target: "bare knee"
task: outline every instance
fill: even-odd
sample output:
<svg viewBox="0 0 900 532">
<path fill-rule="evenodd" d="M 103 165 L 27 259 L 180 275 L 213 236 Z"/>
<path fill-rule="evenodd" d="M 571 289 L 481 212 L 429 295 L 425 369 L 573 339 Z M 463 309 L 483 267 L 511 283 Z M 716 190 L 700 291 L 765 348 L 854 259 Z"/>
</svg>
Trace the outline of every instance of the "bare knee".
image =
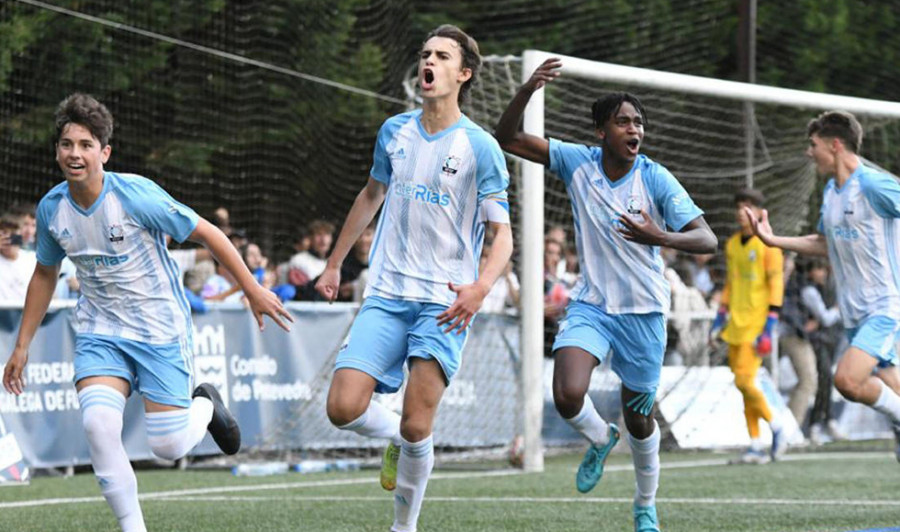
<svg viewBox="0 0 900 532">
<path fill-rule="evenodd" d="M 584 397 L 587 391 L 580 386 L 570 382 L 562 382 L 554 380 L 553 389 L 554 402 L 556 409 L 561 416 L 566 419 L 571 419 L 579 414 L 584 404 Z"/>
<path fill-rule="evenodd" d="M 635 439 L 642 440 L 651 436 L 655 428 L 655 422 L 653 416 L 645 416 L 626 407 L 623 413 L 624 421 L 629 432 Z"/>
<path fill-rule="evenodd" d="M 416 442 L 421 441 L 428 437 L 432 432 L 433 428 L 433 419 L 426 415 L 408 415 L 406 413 L 401 417 L 400 430 L 401 435 L 407 442 Z"/>
<path fill-rule="evenodd" d="M 356 398 L 340 397 L 339 394 L 329 394 L 326 407 L 326 413 L 331 423 L 338 428 L 342 427 L 354 421 L 364 414 L 368 407 L 368 401 L 363 401 Z"/>
<path fill-rule="evenodd" d="M 862 384 L 846 374 L 839 371 L 834 376 L 834 385 L 842 395 L 849 400 L 858 402 L 862 392 Z"/>
</svg>

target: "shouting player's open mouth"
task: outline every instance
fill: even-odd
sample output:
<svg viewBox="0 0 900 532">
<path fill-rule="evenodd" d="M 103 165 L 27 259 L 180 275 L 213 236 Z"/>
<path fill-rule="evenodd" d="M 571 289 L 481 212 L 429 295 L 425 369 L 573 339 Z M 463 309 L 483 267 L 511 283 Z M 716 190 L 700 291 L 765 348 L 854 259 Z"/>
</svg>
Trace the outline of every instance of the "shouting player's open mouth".
<svg viewBox="0 0 900 532">
<path fill-rule="evenodd" d="M 640 145 L 640 139 L 636 138 L 633 138 L 626 141 L 626 147 L 629 154 L 635 156 L 638 154 Z"/>
<path fill-rule="evenodd" d="M 424 90 L 430 90 L 434 88 L 434 83 L 435 79 L 434 72 L 429 68 L 424 68 L 422 75 L 421 88 Z"/>
</svg>

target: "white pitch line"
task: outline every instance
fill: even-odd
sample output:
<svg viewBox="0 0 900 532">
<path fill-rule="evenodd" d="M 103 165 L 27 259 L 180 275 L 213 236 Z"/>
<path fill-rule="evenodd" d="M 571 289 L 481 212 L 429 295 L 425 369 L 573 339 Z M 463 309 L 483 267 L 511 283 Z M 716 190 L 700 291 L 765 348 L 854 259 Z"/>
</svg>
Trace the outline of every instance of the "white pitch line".
<svg viewBox="0 0 900 532">
<path fill-rule="evenodd" d="M 873 507 L 890 506 L 900 506 L 900 500 L 832 500 L 736 498 L 657 498 L 658 503 L 669 504 L 760 505 L 849 506 L 869 506 Z M 189 501 L 212 502 L 255 502 L 279 500 L 284 501 L 330 502 L 337 501 L 360 502 L 375 502 L 386 503 L 391 501 L 390 496 L 297 496 L 262 497 L 258 496 L 199 496 L 157 499 L 169 502 L 185 502 Z M 429 503 L 443 502 L 456 503 L 547 503 L 551 504 L 562 503 L 616 503 L 629 504 L 633 503 L 633 498 L 594 497 L 430 497 L 425 497 Z"/>
<path fill-rule="evenodd" d="M 376 483 L 374 478 L 341 479 L 314 481 L 289 482 L 269 484 L 252 484 L 237 486 L 216 487 L 143 493 L 138 497 L 143 500 L 168 499 L 174 497 L 186 497 L 196 495 L 203 496 L 208 494 L 293 489 Z M 85 503 L 104 502 L 103 497 L 80 497 L 71 498 L 38 499 L 0 503 L 0 509 Z M 474 473 L 441 473 L 433 475 L 429 480 L 464 479 L 498 477 L 525 474 L 518 470 L 502 470 Z"/>
<path fill-rule="evenodd" d="M 306 481 L 203 488 L 144 493 L 139 496 L 141 500 L 163 499 L 168 500 L 174 497 L 207 496 L 226 493 L 264 491 L 365 484 L 374 483 L 372 478 L 355 478 L 312 481 Z M 0 509 L 104 502 L 103 497 L 80 497 L 72 498 L 35 499 L 0 503 Z M 891 453 L 812 453 L 787 455 L 781 458 L 786 461 L 828 460 L 837 459 L 883 459 L 894 455 Z M 496 470 L 483 472 L 440 473 L 433 475 L 430 480 L 445 480 L 483 478 L 509 476 L 526 474 L 518 470 Z M 728 457 L 702 460 L 669 462 L 661 464 L 662 469 L 676 469 L 727 465 L 729 461 Z M 607 465 L 606 472 L 632 471 L 632 464 Z M 617 502 L 616 499 L 579 498 L 572 498 L 570 502 Z M 736 501 L 761 501 L 759 502 L 736 502 L 733 504 L 780 504 L 763 499 L 732 499 Z M 683 499 L 689 503 L 704 503 L 701 499 Z M 565 503 L 567 499 L 547 499 Z M 720 499 L 707 499 L 713 503 L 720 503 Z M 678 503 L 679 499 L 669 499 L 669 502 Z M 889 504 L 874 501 L 875 505 Z M 464 500 L 478 502 L 477 498 Z M 832 504 L 845 504 L 842 500 Z M 453 498 L 443 498 L 435 501 L 448 500 Z M 783 504 L 795 504 L 789 501 Z M 865 501 L 857 504 L 866 505 Z M 819 503 L 814 501 L 809 504 Z"/>
</svg>

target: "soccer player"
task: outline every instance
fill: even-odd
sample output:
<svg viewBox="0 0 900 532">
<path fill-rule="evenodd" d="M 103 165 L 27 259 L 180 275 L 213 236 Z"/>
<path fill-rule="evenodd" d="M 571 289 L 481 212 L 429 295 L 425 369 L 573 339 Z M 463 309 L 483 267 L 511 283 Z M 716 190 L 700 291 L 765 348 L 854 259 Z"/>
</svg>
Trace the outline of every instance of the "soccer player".
<svg viewBox="0 0 900 532">
<path fill-rule="evenodd" d="M 784 296 L 783 254 L 780 249 L 767 246 L 754 235 L 749 216 L 759 219 L 764 203 L 764 195 L 758 190 L 746 188 L 738 191 L 734 199 L 737 219 L 740 229 L 726 242 L 725 249 L 727 275 L 719 309 L 710 331 L 711 340 L 715 341 L 719 334 L 728 345 L 728 362 L 744 401 L 744 412 L 752 446 L 741 456 L 741 462 L 759 464 L 775 459 L 783 452 L 784 442 L 780 417 L 773 414 L 762 391 L 756 383 L 756 376 L 762 362 L 762 357 L 771 354 L 773 333 L 777 325 Z M 765 452 L 760 436 L 759 421 L 762 417 L 769 424 L 773 435 L 769 455 Z"/>
<path fill-rule="evenodd" d="M 395 490 L 393 532 L 415 532 L 428 478 L 434 464 L 432 425 L 442 394 L 458 369 L 470 322 L 511 256 L 512 244 L 506 189 L 509 179 L 503 154 L 493 137 L 461 113 L 460 105 L 477 76 L 481 62 L 477 42 L 456 26 L 442 25 L 428 34 L 419 54 L 418 77 L 424 108 L 388 118 L 378 133 L 370 177 L 351 208 L 316 288 L 327 300 L 334 301 L 340 290 L 340 267 L 350 248 L 383 204 L 372 247 L 366 298 L 337 358 L 327 403 L 327 413 L 334 426 L 366 436 L 391 440 L 384 454 L 381 483 L 386 490 Z M 396 392 L 403 382 L 404 363 L 410 368 L 401 417 L 371 399 L 374 392 Z M 485 224 L 489 224 L 495 235 L 486 265 L 478 271 Z"/>
<path fill-rule="evenodd" d="M 592 370 L 612 353 L 612 370 L 622 379 L 622 405 L 632 451 L 637 483 L 633 509 L 635 530 L 641 532 L 659 531 L 655 500 L 659 477 L 659 428 L 652 414 L 666 342 L 666 314 L 670 307 L 670 289 L 664 277 L 660 245 L 694 253 L 713 253 L 718 242 L 689 195 L 666 168 L 639 153 L 647 117 L 641 102 L 629 93 L 612 93 L 595 100 L 591 110 L 599 148 L 537 137 L 517 130 L 530 95 L 558 76 L 561 62 L 553 57 L 544 62 L 514 96 L 497 125 L 496 136 L 504 150 L 548 167 L 565 182 L 575 218 L 575 235 L 582 276 L 571 291 L 571 300 L 553 346 L 555 360 L 553 386 L 555 406 L 564 419 L 592 443 L 576 475 L 576 486 L 581 493 L 591 490 L 602 477 L 604 461 L 621 436 L 617 426 L 602 420 L 587 394 Z"/>
<path fill-rule="evenodd" d="M 192 390 L 191 319 L 176 264 L 165 248 L 165 234 L 180 242 L 189 239 L 205 245 L 239 280 L 261 329 L 265 313 L 286 330 L 284 319 L 293 321 L 274 294 L 258 286 L 233 246 L 221 232 L 145 177 L 103 171 L 110 156 L 113 119 L 106 107 L 90 96 L 77 93 L 63 100 L 56 111 L 56 159 L 67 181 L 53 188 L 40 202 L 37 214 L 37 264 L 29 285 L 16 344 L 3 373 L 3 385 L 9 393 L 21 394 L 25 385 L 23 371 L 28 359 L 28 348 L 47 310 L 56 285 L 61 261 L 67 255 L 75 264 L 82 294 L 75 310 L 75 382 L 93 466 L 102 493 L 125 532 L 146 531 L 138 499 L 136 478 L 122 444 L 123 408 L 132 390 L 143 395 L 148 442 L 157 457 L 174 460 L 183 456 L 209 432 L 225 454 L 236 454 L 240 446 L 240 429 L 214 387 L 203 383 Z"/>
<path fill-rule="evenodd" d="M 852 114 L 841 111 L 827 111 L 809 122 L 807 129 L 809 144 L 806 153 L 815 165 L 818 174 L 831 177 L 826 185 L 816 233 L 795 237 L 775 236 L 768 220 L 768 213 L 763 209 L 761 219 L 750 218 L 754 232 L 768 245 L 811 255 L 828 256 L 834 273 L 838 292 L 838 303 L 850 345 L 839 362 L 834 375 L 834 385 L 846 399 L 868 405 L 889 417 L 898 445 L 895 454 L 900 461 L 900 397 L 890 386 L 898 382 L 897 355 L 894 348 L 900 329 L 900 239 L 900 183 L 892 176 L 865 165 L 858 155 L 863 139 L 862 127 Z"/>
</svg>

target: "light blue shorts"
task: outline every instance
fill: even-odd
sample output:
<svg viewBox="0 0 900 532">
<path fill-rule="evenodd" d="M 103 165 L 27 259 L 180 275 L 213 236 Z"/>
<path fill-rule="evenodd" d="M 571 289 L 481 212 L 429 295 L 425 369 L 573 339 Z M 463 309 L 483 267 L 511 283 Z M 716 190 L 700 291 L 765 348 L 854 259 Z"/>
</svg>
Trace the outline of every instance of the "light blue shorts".
<svg viewBox="0 0 900 532">
<path fill-rule="evenodd" d="M 846 329 L 846 335 L 852 346 L 863 351 L 877 359 L 879 368 L 898 365 L 898 358 L 895 348 L 895 344 L 900 338 L 900 322 L 887 316 L 877 315 L 868 318 L 856 328 Z"/>
<path fill-rule="evenodd" d="M 80 334 L 75 338 L 74 382 L 88 377 L 105 376 L 119 377 L 129 382 L 132 389 L 151 401 L 161 404 L 186 408 L 191 405 L 192 379 L 192 353 L 187 338 L 175 343 L 159 345 L 101 335 Z"/>
<path fill-rule="evenodd" d="M 365 300 L 336 359 L 335 370 L 345 368 L 357 369 L 371 376 L 377 381 L 376 393 L 392 393 L 398 391 L 404 380 L 403 365 L 411 358 L 435 359 L 440 365 L 448 384 L 460 367 L 461 355 L 468 333 L 468 329 L 461 334 L 445 333 L 437 324 L 437 316 L 447 309 L 447 305 L 390 299 L 372 296 Z"/>
<path fill-rule="evenodd" d="M 666 343 L 666 319 L 663 313 L 635 314 L 608 314 L 595 305 L 573 300 L 567 307 L 565 319 L 559 323 L 559 330 L 552 348 L 554 352 L 562 347 L 578 347 L 593 355 L 602 363 L 608 355 L 612 353 L 611 367 L 629 390 L 642 393 L 656 392 L 659 381 Z"/>
</svg>

